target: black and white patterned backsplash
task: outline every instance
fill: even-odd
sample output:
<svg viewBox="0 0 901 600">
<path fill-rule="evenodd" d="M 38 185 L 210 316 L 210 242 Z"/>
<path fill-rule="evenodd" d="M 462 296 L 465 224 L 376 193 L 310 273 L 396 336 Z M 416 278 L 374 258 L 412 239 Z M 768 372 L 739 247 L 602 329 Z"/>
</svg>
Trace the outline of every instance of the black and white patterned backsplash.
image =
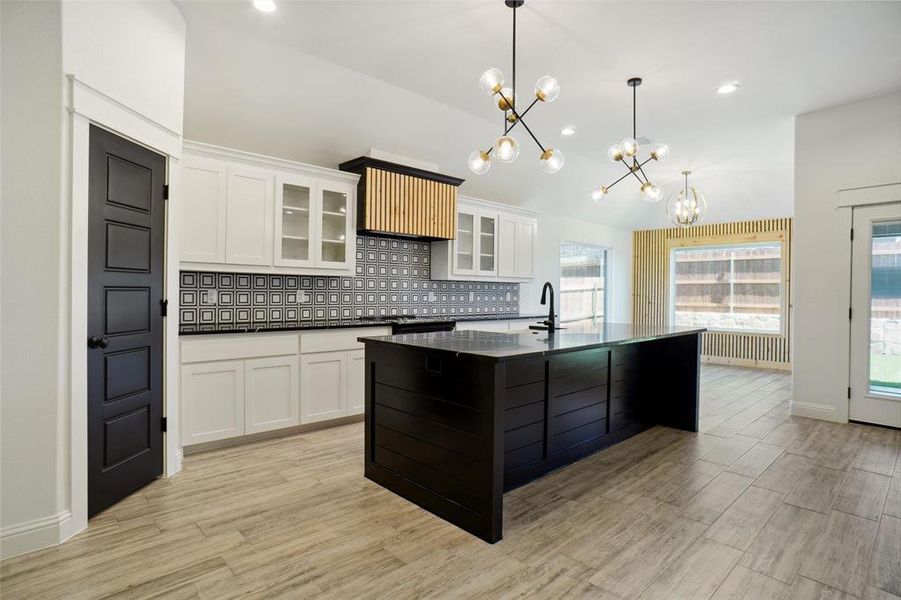
<svg viewBox="0 0 901 600">
<path fill-rule="evenodd" d="M 180 292 L 180 324 L 219 324 L 272 321 L 320 320 L 408 314 L 452 316 L 490 314 L 501 316 L 518 314 L 519 308 L 519 283 L 430 281 L 430 242 L 367 236 L 357 236 L 356 241 L 356 277 L 334 276 L 222 273 L 181 271 Z"/>
</svg>

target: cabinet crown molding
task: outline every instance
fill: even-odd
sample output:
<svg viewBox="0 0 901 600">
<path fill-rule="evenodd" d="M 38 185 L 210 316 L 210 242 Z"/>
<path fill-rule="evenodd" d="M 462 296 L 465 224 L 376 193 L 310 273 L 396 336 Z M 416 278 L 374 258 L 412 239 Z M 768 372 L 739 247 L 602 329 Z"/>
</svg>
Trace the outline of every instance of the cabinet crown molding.
<svg viewBox="0 0 901 600">
<path fill-rule="evenodd" d="M 306 163 L 239 150 L 191 140 L 183 140 L 183 152 L 190 155 L 242 163 L 256 167 L 314 175 L 352 183 L 356 184 L 361 177 L 357 174 Z"/>
<path fill-rule="evenodd" d="M 505 203 L 468 196 L 458 195 L 458 196 L 458 204 L 464 206 L 472 208 L 490 209 L 505 213 L 510 213 L 523 216 L 536 217 L 540 216 L 542 212 Z"/>
</svg>

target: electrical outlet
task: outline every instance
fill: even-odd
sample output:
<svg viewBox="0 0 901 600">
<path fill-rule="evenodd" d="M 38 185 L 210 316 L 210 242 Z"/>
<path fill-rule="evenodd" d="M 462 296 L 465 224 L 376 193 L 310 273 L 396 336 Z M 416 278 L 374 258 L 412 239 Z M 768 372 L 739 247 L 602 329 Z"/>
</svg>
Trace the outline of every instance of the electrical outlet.
<svg viewBox="0 0 901 600">
<path fill-rule="evenodd" d="M 433 293 L 435 292 L 430 292 L 428 298 L 429 302 L 436 302 L 437 300 L 437 294 Z"/>
<path fill-rule="evenodd" d="M 474 292 L 469 292 L 469 301 L 472 302 L 474 301 L 475 297 Z"/>
<path fill-rule="evenodd" d="M 506 292 L 506 301 L 509 302 L 512 300 L 512 295 L 510 291 Z"/>
<path fill-rule="evenodd" d="M 206 290 L 202 290 L 201 295 L 201 305 L 212 306 L 218 304 L 218 293 L 216 289 L 208 289 Z"/>
<path fill-rule="evenodd" d="M 311 300 L 311 296 L 309 292 L 305 291 L 300 291 L 298 294 L 298 304 L 309 304 Z"/>
</svg>

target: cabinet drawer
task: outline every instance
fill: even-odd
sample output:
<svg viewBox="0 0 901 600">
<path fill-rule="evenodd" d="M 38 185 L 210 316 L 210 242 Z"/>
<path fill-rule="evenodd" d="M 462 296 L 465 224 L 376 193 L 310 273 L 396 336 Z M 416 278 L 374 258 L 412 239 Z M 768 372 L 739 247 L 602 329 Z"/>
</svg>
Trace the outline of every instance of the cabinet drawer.
<svg viewBox="0 0 901 600">
<path fill-rule="evenodd" d="M 237 334 L 233 335 L 219 334 L 193 337 L 181 340 L 181 364 L 286 355 L 297 354 L 298 335 L 294 333 L 260 333 L 258 334 Z"/>
<path fill-rule="evenodd" d="M 363 328 L 352 328 L 335 331 L 313 331 L 300 334 L 300 353 L 305 354 L 309 353 L 353 350 L 364 349 L 364 344 L 356 340 L 360 337 L 368 337 L 390 335 L 392 330 L 388 327 L 365 327 Z"/>
</svg>

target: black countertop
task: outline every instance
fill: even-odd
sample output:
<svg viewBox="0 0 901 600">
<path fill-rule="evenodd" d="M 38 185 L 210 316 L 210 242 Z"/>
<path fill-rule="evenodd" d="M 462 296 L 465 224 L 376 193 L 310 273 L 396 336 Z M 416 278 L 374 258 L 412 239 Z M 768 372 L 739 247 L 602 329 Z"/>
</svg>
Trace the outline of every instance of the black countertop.
<svg viewBox="0 0 901 600">
<path fill-rule="evenodd" d="M 254 333 L 351 328 L 358 327 L 390 327 L 392 322 L 381 319 L 360 318 L 362 319 L 318 320 L 240 323 L 218 324 L 182 324 L 179 328 L 179 335 L 233 334 L 238 333 Z M 442 320 L 459 322 L 470 321 L 498 321 L 526 319 L 539 321 L 545 319 L 547 315 L 508 315 L 483 314 L 479 315 L 421 315 L 424 321 Z"/>
<path fill-rule="evenodd" d="M 705 332 L 705 328 L 659 326 L 642 326 L 630 324 L 605 322 L 601 323 L 573 326 L 558 330 L 551 334 L 546 331 L 490 332 L 478 331 L 459 331 L 403 334 L 387 336 L 359 337 L 360 341 L 369 344 L 388 344 L 495 360 L 501 360 L 543 355 L 552 353 L 633 343 Z"/>
</svg>

